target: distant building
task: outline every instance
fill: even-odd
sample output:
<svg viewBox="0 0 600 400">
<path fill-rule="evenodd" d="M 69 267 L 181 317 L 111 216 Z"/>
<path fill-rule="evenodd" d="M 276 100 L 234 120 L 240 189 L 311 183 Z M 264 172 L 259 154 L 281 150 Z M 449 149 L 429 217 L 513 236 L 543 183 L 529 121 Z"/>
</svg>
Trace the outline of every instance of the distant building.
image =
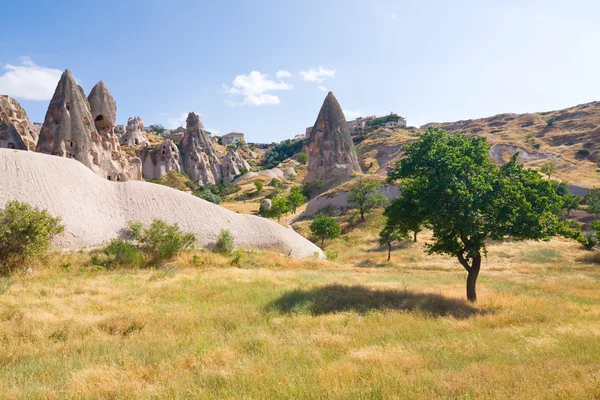
<svg viewBox="0 0 600 400">
<path fill-rule="evenodd" d="M 235 132 L 231 132 L 221 137 L 222 144 L 225 145 L 233 144 L 242 141 L 244 141 L 244 135 L 243 133 Z"/>
</svg>

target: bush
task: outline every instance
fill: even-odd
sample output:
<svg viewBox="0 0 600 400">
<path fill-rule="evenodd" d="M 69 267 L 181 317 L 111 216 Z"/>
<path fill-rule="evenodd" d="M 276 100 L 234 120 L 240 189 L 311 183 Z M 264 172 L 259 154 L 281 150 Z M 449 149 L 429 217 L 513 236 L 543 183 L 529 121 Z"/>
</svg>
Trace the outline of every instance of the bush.
<svg viewBox="0 0 600 400">
<path fill-rule="evenodd" d="M 139 268 L 143 263 L 144 258 L 142 252 L 136 245 L 129 241 L 121 238 L 116 238 L 111 241 L 101 252 L 95 251 L 91 253 L 91 264 L 101 266 L 107 268 L 113 268 L 117 267 L 126 268 Z"/>
<path fill-rule="evenodd" d="M 555 117 L 552 117 L 547 120 L 547 127 L 551 127 L 555 125 L 556 119 Z"/>
<path fill-rule="evenodd" d="M 585 157 L 589 156 L 591 152 L 590 151 L 588 148 L 582 148 L 577 151 L 576 155 L 580 157 Z"/>
<path fill-rule="evenodd" d="M 338 257 L 338 252 L 334 250 L 326 250 L 326 252 L 325 253 L 328 260 L 335 261 Z"/>
<path fill-rule="evenodd" d="M 263 189 L 264 186 L 262 182 L 258 181 L 255 181 L 254 184 L 258 193 L 260 193 Z"/>
<path fill-rule="evenodd" d="M 321 240 L 321 247 L 323 247 L 324 241 L 326 238 L 331 239 L 338 238 L 341 234 L 341 228 L 337 221 L 329 216 L 322 214 L 318 214 L 315 218 L 310 225 L 310 229 L 313 234 Z"/>
<path fill-rule="evenodd" d="M 303 164 L 306 164 L 308 160 L 308 157 L 306 153 L 304 152 L 299 152 L 296 157 L 297 161 Z"/>
<path fill-rule="evenodd" d="M 149 228 L 142 230 L 138 240 L 142 251 L 149 257 L 149 262 L 155 264 L 162 265 L 163 263 L 172 259 L 182 252 L 192 247 L 196 239 L 194 233 L 186 233 L 182 232 L 177 224 L 170 225 L 160 220 L 155 219 L 151 224 Z"/>
<path fill-rule="evenodd" d="M 311 199 L 320 192 L 324 182 L 322 179 L 315 179 L 303 185 L 301 191 L 304 196 L 308 199 L 310 200 Z"/>
<path fill-rule="evenodd" d="M 582 233 L 582 235 L 578 241 L 583 245 L 586 250 L 592 250 L 598 243 L 598 239 L 596 233 L 592 231 L 587 231 Z"/>
<path fill-rule="evenodd" d="M 60 218 L 52 217 L 47 211 L 35 208 L 28 204 L 16 201 L 12 201 L 7 203 L 4 209 L 0 209 L 0 275 L 7 275 L 18 269 L 25 269 L 25 263 L 34 257 L 49 250 L 53 238 L 64 231 L 64 226 L 60 224 Z"/>
<path fill-rule="evenodd" d="M 278 189 L 281 189 L 283 186 L 281 181 L 277 178 L 273 178 L 270 182 L 269 185 Z"/>
<path fill-rule="evenodd" d="M 214 251 L 219 253 L 228 254 L 232 253 L 235 247 L 235 242 L 233 236 L 229 230 L 223 229 L 220 233 L 217 239 L 215 246 Z"/>
</svg>

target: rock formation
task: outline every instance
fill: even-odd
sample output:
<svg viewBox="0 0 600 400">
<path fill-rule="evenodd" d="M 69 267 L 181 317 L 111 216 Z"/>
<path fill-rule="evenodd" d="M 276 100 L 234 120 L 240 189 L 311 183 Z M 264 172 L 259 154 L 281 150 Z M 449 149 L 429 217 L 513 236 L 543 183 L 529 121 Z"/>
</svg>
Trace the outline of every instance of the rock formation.
<svg viewBox="0 0 600 400">
<path fill-rule="evenodd" d="M 154 149 L 150 150 L 144 150 L 142 154 L 143 163 L 142 166 L 142 174 L 145 179 L 152 180 L 160 179 L 164 175 L 173 170 L 177 172 L 181 172 L 179 150 L 176 144 L 172 140 L 168 139 L 162 142 L 161 145 Z"/>
<path fill-rule="evenodd" d="M 355 172 L 360 174 L 361 170 L 342 109 L 332 92 L 329 92 L 324 102 L 308 139 L 307 147 L 308 161 L 308 171 L 304 182 L 309 182 L 315 179 L 324 179 L 323 189 L 324 191 L 350 179 Z"/>
<path fill-rule="evenodd" d="M 246 160 L 240 155 L 237 149 L 230 148 L 226 155 L 223 159 L 221 166 L 223 181 L 226 185 L 233 181 L 235 176 L 248 172 L 250 170 L 250 166 Z"/>
<path fill-rule="evenodd" d="M 122 146 L 135 147 L 145 147 L 149 145 L 149 142 L 145 135 L 144 126 L 142 118 L 138 116 L 139 117 L 130 117 L 127 123 L 126 132 L 120 137 L 119 141 Z"/>
<path fill-rule="evenodd" d="M 57 236 L 53 243 L 56 249 L 76 249 L 99 246 L 119 236 L 130 220 L 140 221 L 147 225 L 154 219 L 160 219 L 170 224 L 177 223 L 183 231 L 195 233 L 197 247 L 213 248 L 222 229 L 228 229 L 234 237 L 237 248 L 258 251 L 271 251 L 290 255 L 294 257 L 311 257 L 315 254 L 324 259 L 324 253 L 315 245 L 292 230 L 266 219 L 255 216 L 238 214 L 189 194 L 165 186 L 136 181 L 117 183 L 104 180 L 79 163 L 68 159 L 31 152 L 18 152 L 0 148 L 0 170 L 2 174 L 2 188 L 0 192 L 0 209 L 9 201 L 18 200 L 46 210 L 53 216 L 61 217 L 61 222 L 65 227 L 65 233 Z"/>
<path fill-rule="evenodd" d="M 96 85 L 90 94 L 90 100 L 95 108 L 91 108 L 82 88 L 78 86 L 69 70 L 65 70 L 60 79 L 51 101 L 42 127 L 37 145 L 37 151 L 48 154 L 75 159 L 83 164 L 99 175 L 109 180 L 123 181 L 128 179 L 128 162 L 120 152 L 117 139 L 113 132 L 116 113 L 116 105 L 102 82 Z"/>
<path fill-rule="evenodd" d="M 0 147 L 34 151 L 38 140 L 38 133 L 30 122 L 26 113 L 17 100 L 5 95 L 0 95 Z"/>
<path fill-rule="evenodd" d="M 221 166 L 218 158 L 210 138 L 206 133 L 200 117 L 193 112 L 189 112 L 186 122 L 186 132 L 181 141 L 183 157 L 183 168 L 193 181 L 201 185 L 213 184 L 221 182 L 222 178 Z"/>
</svg>

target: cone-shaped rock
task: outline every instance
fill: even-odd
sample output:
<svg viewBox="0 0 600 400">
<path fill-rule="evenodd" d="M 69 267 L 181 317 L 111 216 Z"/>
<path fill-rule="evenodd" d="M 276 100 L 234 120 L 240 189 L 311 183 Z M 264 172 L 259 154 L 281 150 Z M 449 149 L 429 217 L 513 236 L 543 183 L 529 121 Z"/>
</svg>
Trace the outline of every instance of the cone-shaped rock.
<svg viewBox="0 0 600 400">
<path fill-rule="evenodd" d="M 35 151 L 36 144 L 38 139 L 38 134 L 31 123 L 26 113 L 17 100 L 5 95 L 0 95 L 0 148 L 11 148 L 23 150 L 30 150 Z"/>
<path fill-rule="evenodd" d="M 201 185 L 220 183 L 222 179 L 221 165 L 211 141 L 205 130 L 201 120 L 199 116 L 193 112 L 189 112 L 186 122 L 186 132 L 183 137 L 181 142 L 183 157 L 183 168 L 193 181 Z"/>
<path fill-rule="evenodd" d="M 99 81 L 93 88 L 88 96 L 88 100 L 91 112 L 97 132 L 101 134 L 108 133 L 114 133 L 114 127 L 116 119 L 116 102 L 102 81 Z"/>
<path fill-rule="evenodd" d="M 222 162 L 221 167 L 223 179 L 223 183 L 227 184 L 231 183 L 234 179 L 234 177 L 250 170 L 250 166 L 246 160 L 240 155 L 237 149 L 230 148 L 227 153 Z"/>
<path fill-rule="evenodd" d="M 142 154 L 143 163 L 142 168 L 143 177 L 148 180 L 154 180 L 159 179 L 171 171 L 181 172 L 179 150 L 176 144 L 172 140 L 168 139 L 162 142 L 161 145 L 154 149 L 150 150 L 143 149 Z"/>
<path fill-rule="evenodd" d="M 327 190 L 351 178 L 355 172 L 360 174 L 361 170 L 352 140 L 348 130 L 346 120 L 341 107 L 333 93 L 329 92 L 324 102 L 308 139 L 307 147 L 308 161 L 308 171 L 304 182 L 309 182 L 316 179 L 322 179 L 324 183 L 321 190 Z"/>
<path fill-rule="evenodd" d="M 149 145 L 149 142 L 145 135 L 143 122 L 142 118 L 138 116 L 139 117 L 130 117 L 127 124 L 126 131 L 119 139 L 119 144 L 123 146 L 134 147 L 145 147 Z"/>
<path fill-rule="evenodd" d="M 49 106 L 39 137 L 37 145 L 37 151 L 48 154 L 75 159 L 82 163 L 99 175 L 110 180 L 123 181 L 128 179 L 127 162 L 121 154 L 118 147 L 118 143 L 112 132 L 112 127 L 102 124 L 101 134 L 96 128 L 89 104 L 82 88 L 78 86 L 69 70 L 65 70 L 60 79 Z M 98 109 L 110 109 L 111 105 L 98 107 Z M 111 115 L 98 114 L 110 120 Z"/>
</svg>

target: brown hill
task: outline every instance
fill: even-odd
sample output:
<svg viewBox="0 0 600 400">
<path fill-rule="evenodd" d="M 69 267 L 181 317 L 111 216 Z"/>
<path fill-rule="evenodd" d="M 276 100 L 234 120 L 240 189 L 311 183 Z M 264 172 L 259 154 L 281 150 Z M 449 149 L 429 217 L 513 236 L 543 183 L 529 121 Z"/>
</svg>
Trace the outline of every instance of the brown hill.
<svg viewBox="0 0 600 400">
<path fill-rule="evenodd" d="M 420 132 L 431 126 L 439 126 L 451 133 L 461 133 L 486 136 L 492 148 L 489 155 L 500 163 L 507 161 L 514 152 L 519 152 L 521 160 L 532 167 L 537 167 L 550 159 L 559 166 L 555 177 L 585 187 L 600 186 L 600 102 L 592 102 L 561 110 L 527 114 L 501 114 L 487 118 L 444 123 L 431 123 L 418 128 L 397 129 L 393 130 L 381 129 L 371 133 L 358 147 L 359 158 L 364 171 L 386 174 L 399 154 L 400 149 L 404 144 L 417 139 Z"/>
</svg>

